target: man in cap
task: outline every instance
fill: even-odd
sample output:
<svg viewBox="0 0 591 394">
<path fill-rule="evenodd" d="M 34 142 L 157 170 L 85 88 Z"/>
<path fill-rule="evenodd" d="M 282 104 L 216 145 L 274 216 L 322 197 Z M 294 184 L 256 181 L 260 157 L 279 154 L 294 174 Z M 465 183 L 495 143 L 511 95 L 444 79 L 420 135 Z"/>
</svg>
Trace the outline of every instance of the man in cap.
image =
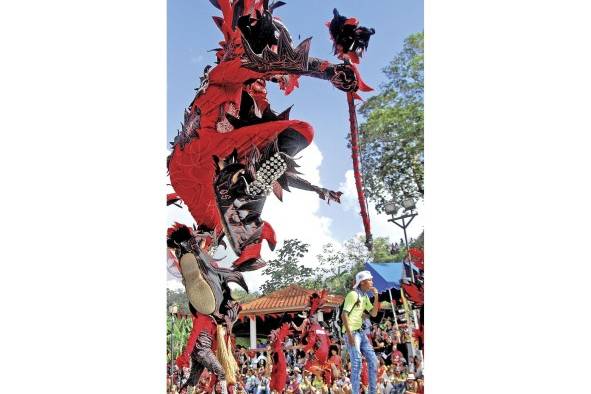
<svg viewBox="0 0 591 394">
<path fill-rule="evenodd" d="M 342 317 L 345 336 L 345 340 L 351 363 L 351 376 L 352 394 L 359 394 L 362 361 L 361 356 L 363 355 L 367 361 L 369 373 L 369 394 L 377 394 L 377 374 L 378 362 L 371 342 L 363 329 L 363 312 L 368 311 L 371 316 L 375 317 L 379 309 L 378 291 L 373 285 L 371 272 L 367 271 L 361 271 L 356 274 L 355 283 L 352 290 L 346 295 L 343 307 Z M 374 299 L 373 305 L 370 300 L 368 294 L 372 294 Z"/>
</svg>

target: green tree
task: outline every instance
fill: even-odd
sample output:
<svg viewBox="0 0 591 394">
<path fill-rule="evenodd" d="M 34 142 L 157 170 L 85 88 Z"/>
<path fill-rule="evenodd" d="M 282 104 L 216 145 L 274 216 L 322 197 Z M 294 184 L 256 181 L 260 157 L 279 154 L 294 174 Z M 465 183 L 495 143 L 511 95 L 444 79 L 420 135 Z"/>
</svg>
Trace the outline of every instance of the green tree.
<svg viewBox="0 0 591 394">
<path fill-rule="evenodd" d="M 398 259 L 398 254 L 391 254 L 391 245 L 387 237 L 378 237 L 374 239 L 372 254 L 373 260 L 375 262 L 403 261 L 402 259 Z"/>
<path fill-rule="evenodd" d="M 337 249 L 333 244 L 325 244 L 320 255 L 316 256 L 320 264 L 317 273 L 318 277 L 315 281 L 315 288 L 328 288 L 331 293 L 344 295 L 350 290 L 354 282 L 355 273 L 365 269 L 365 262 L 370 261 L 378 262 L 403 261 L 406 252 L 405 249 L 401 249 L 395 254 L 391 254 L 391 245 L 388 238 L 384 237 L 379 237 L 374 240 L 374 247 L 371 253 L 366 249 L 364 237 L 356 237 L 345 242 L 342 249 Z"/>
<path fill-rule="evenodd" d="M 309 245 L 297 239 L 287 239 L 279 250 L 276 258 L 268 262 L 262 272 L 265 275 L 269 278 L 261 287 L 261 291 L 265 295 L 295 283 L 300 285 L 305 284 L 308 279 L 312 279 L 315 271 L 298 263 L 305 255 L 309 249 Z"/>
<path fill-rule="evenodd" d="M 167 308 L 173 304 L 178 305 L 178 309 L 180 313 L 186 314 L 190 314 L 187 296 L 186 295 L 184 289 L 180 289 L 176 290 L 167 289 Z"/>
<path fill-rule="evenodd" d="M 166 324 L 167 330 L 167 361 L 170 362 L 171 358 L 170 346 L 171 344 L 171 335 L 172 337 L 172 357 L 174 361 L 182 352 L 192 329 L 192 318 L 174 318 L 168 315 Z"/>
<path fill-rule="evenodd" d="M 322 283 L 320 287 L 324 287 L 328 288 L 330 293 L 343 295 L 347 293 L 353 282 L 355 273 L 363 269 L 364 263 L 371 257 L 364 243 L 363 237 L 358 237 L 345 242 L 342 250 L 337 250 L 333 244 L 325 244 L 321 254 L 317 256 L 319 263 L 318 275 L 322 275 Z"/>
<path fill-rule="evenodd" d="M 422 249 L 424 249 L 424 230 L 419 236 L 418 238 L 412 241 L 410 246 Z"/>
<path fill-rule="evenodd" d="M 360 108 L 360 112 L 367 120 L 361 125 L 360 146 L 361 160 L 363 164 L 362 173 L 368 198 L 376 203 L 376 208 L 381 212 L 386 201 L 393 199 L 400 204 L 405 197 L 420 199 L 424 196 L 424 111 L 423 95 L 424 65 L 423 42 L 424 36 L 421 32 L 413 34 L 406 38 L 402 50 L 383 71 L 389 80 L 382 86 L 379 94 L 368 99 Z"/>
<path fill-rule="evenodd" d="M 257 291 L 249 293 L 248 294 L 245 290 L 238 288 L 235 289 L 232 289 L 231 292 L 232 298 L 241 303 L 244 303 L 249 302 L 260 297 L 262 295 Z"/>
</svg>

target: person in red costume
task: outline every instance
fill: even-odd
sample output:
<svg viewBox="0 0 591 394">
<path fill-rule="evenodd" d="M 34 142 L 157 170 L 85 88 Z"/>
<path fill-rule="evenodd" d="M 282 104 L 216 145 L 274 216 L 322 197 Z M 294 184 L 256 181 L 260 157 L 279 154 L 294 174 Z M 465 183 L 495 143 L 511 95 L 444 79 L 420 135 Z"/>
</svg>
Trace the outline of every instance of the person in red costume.
<svg viewBox="0 0 591 394">
<path fill-rule="evenodd" d="M 176 261 L 173 265 L 178 266 L 188 292 L 192 290 L 189 308 L 193 317 L 191 333 L 182 354 L 175 360 L 180 368 L 191 367 L 191 373 L 181 389 L 197 386 L 201 375 L 206 368 L 213 375 L 209 387 L 211 393 L 219 380 L 221 394 L 228 394 L 227 377 L 226 371 L 217 355 L 219 345 L 226 349 L 233 344 L 228 339 L 241 307 L 239 303 L 232 299 L 231 292 L 228 283 L 233 282 L 241 286 L 244 290 L 248 290 L 241 273 L 218 267 L 207 252 L 206 240 L 199 232 L 184 225 L 177 223 L 168 230 L 168 246 L 171 253 L 170 257 Z M 222 343 L 218 343 L 218 339 L 223 335 L 218 330 L 220 325 L 224 327 L 225 334 Z M 230 376 L 230 381 L 234 381 L 236 376 Z"/>
<path fill-rule="evenodd" d="M 273 11 L 285 3 L 279 2 L 269 5 L 268 0 L 212 0 L 213 4 L 222 11 L 223 16 L 213 18 L 224 37 L 216 54 L 218 64 L 206 68 L 196 95 L 186 110 L 182 128 L 173 143 L 172 152 L 168 159 L 168 169 L 171 183 L 176 193 L 186 205 L 201 231 L 210 235 L 209 243 L 218 244 L 224 236 L 237 256 L 233 266 L 242 271 L 257 269 L 265 264 L 260 257 L 262 239 L 273 249 L 276 243 L 273 228 L 260 218 L 266 197 L 271 191 L 281 200 L 283 191 L 293 187 L 316 192 L 323 200 L 339 202 L 341 194 L 313 185 L 299 176 L 294 156 L 312 142 L 314 133 L 312 126 L 304 121 L 289 119 L 289 109 L 279 114 L 272 110 L 267 98 L 267 83 L 277 83 L 287 94 L 297 87 L 299 77 L 306 76 L 328 80 L 332 85 L 345 92 L 367 91 L 371 89 L 363 83 L 356 68 L 349 62 L 334 64 L 309 56 L 310 37 L 294 48 L 288 31 L 281 21 L 273 16 Z"/>
<path fill-rule="evenodd" d="M 361 385 L 364 387 L 366 392 L 369 384 L 369 374 L 367 362 L 364 357 L 362 361 L 361 376 Z"/>
<path fill-rule="evenodd" d="M 318 321 L 317 313 L 327 300 L 328 292 L 324 289 L 320 294 L 314 293 L 309 298 L 307 316 L 301 326 L 302 333 L 301 338 L 304 345 L 303 350 L 307 354 L 307 359 L 304 366 L 304 370 L 315 373 L 321 371 L 324 381 L 330 385 L 333 379 L 331 365 L 328 361 L 330 342 L 328 334 L 324 328 Z"/>
<path fill-rule="evenodd" d="M 338 346 L 334 344 L 330 346 L 330 356 L 328 362 L 330 365 L 333 379 L 337 379 L 341 376 L 343 368 L 342 367 L 342 360 L 339 354 Z"/>
<path fill-rule="evenodd" d="M 273 363 L 271 375 L 270 389 L 274 392 L 282 393 L 285 388 L 287 381 L 287 364 L 283 348 L 285 339 L 291 332 L 290 328 L 288 323 L 283 323 L 280 328 L 272 331 L 270 337 Z"/>
<path fill-rule="evenodd" d="M 172 144 L 172 151 L 167 160 L 167 166 L 173 191 L 167 198 L 169 204 L 185 203 L 197 225 L 192 229 L 182 225 L 174 226 L 169 232 L 169 258 L 181 273 L 194 322 L 193 329 L 184 351 L 177 361 L 182 367 L 191 362 L 191 374 L 187 384 L 194 387 L 205 367 L 220 381 L 221 393 L 227 394 L 224 370 L 232 378 L 231 363 L 224 363 L 224 369 L 216 356 L 216 344 L 224 352 L 232 354 L 226 343 L 216 343 L 216 335 L 223 336 L 220 325 L 225 328 L 226 342 L 241 306 L 232 298 L 228 282 L 235 282 L 248 292 L 242 272 L 261 268 L 265 264 L 260 255 L 263 239 L 274 249 L 276 242 L 275 232 L 270 224 L 260 218 L 267 196 L 272 193 L 281 200 L 283 191 L 292 187 L 315 192 L 323 200 L 340 202 L 341 194 L 312 184 L 300 176 L 294 156 L 312 142 L 314 133 L 312 126 L 304 121 L 289 119 L 289 108 L 281 113 L 274 112 L 267 98 L 268 83 L 276 83 L 288 95 L 298 84 L 298 77 L 307 76 L 327 80 L 335 87 L 349 94 L 371 90 L 362 80 L 356 67 L 347 58 L 339 65 L 309 56 L 310 37 L 294 47 L 289 33 L 281 21 L 273 15 L 274 10 L 286 3 L 266 0 L 209 0 L 223 14 L 212 18 L 224 36 L 216 53 L 217 65 L 206 67 L 195 97 L 185 110 L 181 129 Z M 306 334 L 313 363 L 323 366 L 328 356 L 328 339 L 319 322 L 312 320 Z M 215 247 L 228 245 L 238 257 L 230 269 L 221 267 L 210 257 Z M 359 28 L 350 20 L 339 37 L 347 38 L 353 33 L 354 40 L 366 49 L 369 36 L 362 42 Z"/>
</svg>

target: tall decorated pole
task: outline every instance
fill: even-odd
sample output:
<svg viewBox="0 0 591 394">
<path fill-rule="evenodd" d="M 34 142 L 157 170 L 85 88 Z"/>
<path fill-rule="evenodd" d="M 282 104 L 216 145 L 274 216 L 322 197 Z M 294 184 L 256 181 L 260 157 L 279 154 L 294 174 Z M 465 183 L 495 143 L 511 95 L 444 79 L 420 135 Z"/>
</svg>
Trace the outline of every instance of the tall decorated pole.
<svg viewBox="0 0 591 394">
<path fill-rule="evenodd" d="M 362 180 L 360 168 L 358 133 L 358 127 L 354 99 L 354 93 L 348 91 L 347 95 L 347 99 L 349 111 L 349 116 L 351 140 L 351 152 L 353 164 L 354 177 L 360 209 L 360 213 L 362 217 L 365 233 L 365 244 L 368 249 L 372 251 L 373 241 L 371 231 L 370 222 Z"/>
<path fill-rule="evenodd" d="M 364 83 L 356 67 L 368 46 L 370 37 L 376 32 L 373 28 L 367 28 L 359 25 L 359 21 L 355 18 L 348 18 L 339 14 L 336 8 L 333 11 L 333 19 L 327 23 L 333 43 L 334 54 L 340 59 L 351 65 L 354 71 L 359 90 L 366 92 L 374 90 Z M 362 99 L 354 90 L 347 92 L 347 100 L 349 112 L 350 131 L 351 141 L 351 153 L 353 164 L 354 177 L 360 209 L 360 214 L 362 218 L 365 233 L 366 247 L 371 251 L 373 246 L 370 222 L 360 168 L 359 143 L 359 134 L 355 103 L 355 99 Z"/>
</svg>

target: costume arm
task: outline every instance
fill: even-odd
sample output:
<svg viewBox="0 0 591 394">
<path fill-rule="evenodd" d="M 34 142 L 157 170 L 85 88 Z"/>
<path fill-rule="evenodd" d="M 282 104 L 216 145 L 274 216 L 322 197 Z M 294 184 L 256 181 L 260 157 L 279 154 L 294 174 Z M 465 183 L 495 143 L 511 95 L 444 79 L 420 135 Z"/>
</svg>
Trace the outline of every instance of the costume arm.
<svg viewBox="0 0 591 394">
<path fill-rule="evenodd" d="M 292 47 L 288 32 L 282 29 L 278 38 L 278 47 L 276 52 L 272 51 L 267 47 L 259 55 L 253 51 L 247 41 L 243 39 L 244 54 L 241 60 L 243 68 L 256 72 L 264 74 L 268 80 L 274 75 L 291 75 L 300 76 L 304 75 L 331 81 L 339 89 L 345 91 L 355 91 L 366 86 L 360 80 L 355 68 L 350 64 L 331 64 L 325 60 L 309 57 L 310 42 L 311 38 L 305 39 L 296 48 Z"/>
<path fill-rule="evenodd" d="M 252 71 L 260 73 L 267 80 L 273 80 L 282 75 L 290 75 L 298 77 L 303 76 L 307 76 L 330 81 L 334 86 L 343 91 L 358 91 L 359 84 L 356 72 L 352 65 L 344 63 L 340 64 L 332 64 L 328 61 L 317 58 L 310 57 L 304 62 L 293 62 L 279 61 L 266 63 L 249 61 L 243 63 L 243 67 Z"/>
</svg>

